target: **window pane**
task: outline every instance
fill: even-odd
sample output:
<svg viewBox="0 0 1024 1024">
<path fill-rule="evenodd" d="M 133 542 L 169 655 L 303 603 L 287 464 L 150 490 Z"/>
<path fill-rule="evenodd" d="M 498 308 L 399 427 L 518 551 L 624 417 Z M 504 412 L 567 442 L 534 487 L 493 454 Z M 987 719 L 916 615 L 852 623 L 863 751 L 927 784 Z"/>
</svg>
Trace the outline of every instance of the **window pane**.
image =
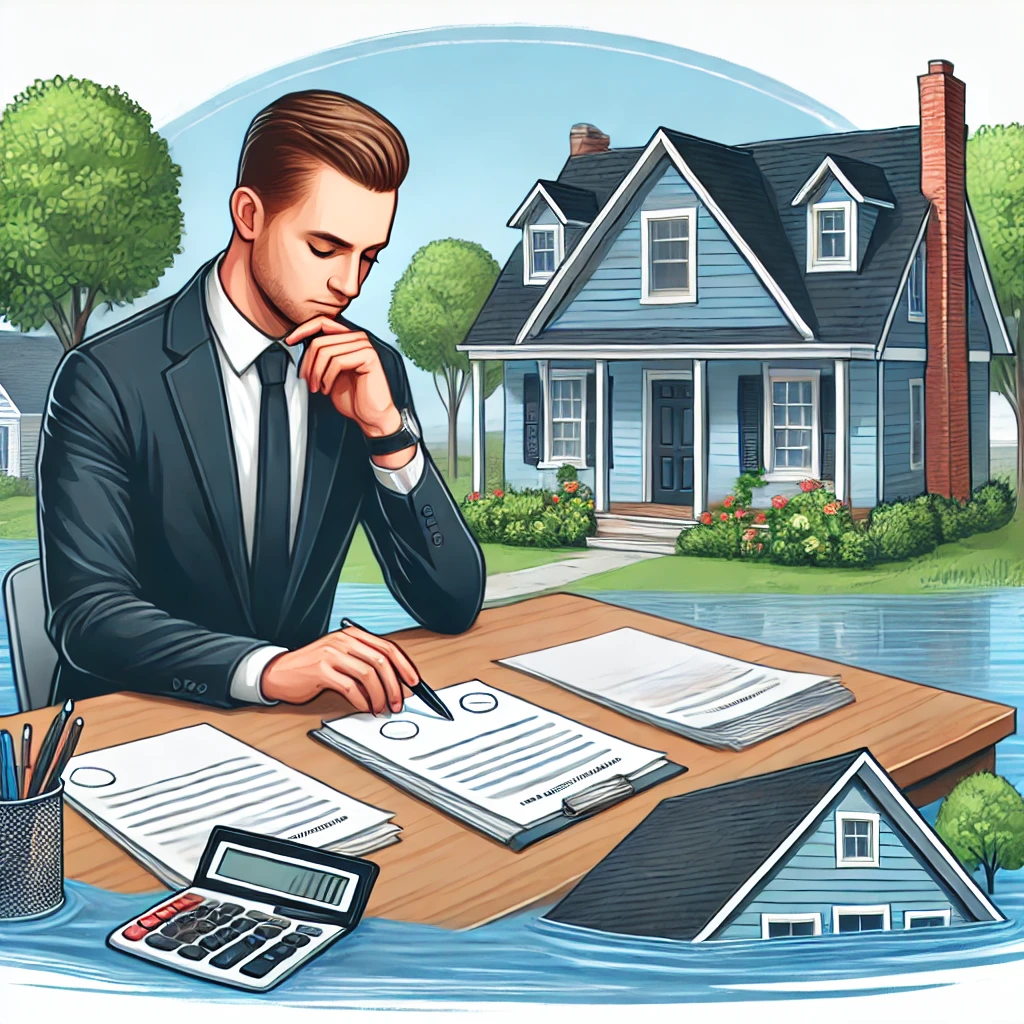
<svg viewBox="0 0 1024 1024">
<path fill-rule="evenodd" d="M 654 262 L 652 266 L 652 275 L 651 286 L 653 290 L 687 290 L 689 281 L 688 264 L 684 262 Z"/>
<path fill-rule="evenodd" d="M 884 927 L 884 916 L 881 914 L 870 914 L 866 915 L 860 915 L 860 931 L 873 930 L 882 930 Z"/>
<path fill-rule="evenodd" d="M 910 929 L 934 927 L 945 927 L 945 917 L 938 915 L 933 916 L 912 918 L 909 923 Z"/>
<path fill-rule="evenodd" d="M 782 922 L 774 921 L 769 923 L 768 928 L 769 938 L 776 938 L 789 937 L 791 934 L 791 922 Z"/>
<path fill-rule="evenodd" d="M 826 259 L 842 259 L 846 257 L 846 218 L 844 209 L 818 211 L 818 241 L 819 257 Z"/>
<path fill-rule="evenodd" d="M 814 923 L 809 921 L 804 922 L 795 922 L 791 924 L 791 934 L 795 936 L 810 936 L 814 934 Z"/>
<path fill-rule="evenodd" d="M 650 291 L 687 291 L 690 286 L 690 262 L 689 221 L 684 218 L 666 220 L 662 219 L 648 221 Z"/>
<path fill-rule="evenodd" d="M 0 473 L 9 474 L 9 427 L 5 426 L 0 426 Z"/>
</svg>

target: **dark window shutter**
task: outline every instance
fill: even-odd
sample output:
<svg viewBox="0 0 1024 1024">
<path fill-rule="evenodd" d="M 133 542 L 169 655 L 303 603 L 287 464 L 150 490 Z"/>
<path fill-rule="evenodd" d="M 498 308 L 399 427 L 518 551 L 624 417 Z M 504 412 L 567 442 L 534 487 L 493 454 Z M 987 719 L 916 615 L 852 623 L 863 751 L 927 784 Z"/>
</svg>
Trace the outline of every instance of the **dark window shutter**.
<svg viewBox="0 0 1024 1024">
<path fill-rule="evenodd" d="M 542 408 L 539 373 L 526 373 L 523 378 L 523 459 L 525 464 L 536 466 L 541 460 L 542 438 Z"/>
<path fill-rule="evenodd" d="M 835 471 L 836 428 L 835 383 L 833 375 L 823 375 L 820 379 L 821 479 L 834 481 Z"/>
<path fill-rule="evenodd" d="M 614 468 L 614 449 L 613 436 L 614 414 L 614 377 L 609 373 L 607 381 L 607 420 L 606 424 L 607 436 L 607 462 L 609 470 Z"/>
<path fill-rule="evenodd" d="M 586 396 L 586 466 L 591 467 L 595 466 L 596 439 L 596 374 L 588 373 L 585 378 Z"/>
<path fill-rule="evenodd" d="M 748 472 L 757 472 L 763 465 L 763 456 L 762 434 L 764 413 L 763 406 L 763 386 L 762 375 L 742 375 L 738 378 L 739 460 L 741 473 Z"/>
</svg>

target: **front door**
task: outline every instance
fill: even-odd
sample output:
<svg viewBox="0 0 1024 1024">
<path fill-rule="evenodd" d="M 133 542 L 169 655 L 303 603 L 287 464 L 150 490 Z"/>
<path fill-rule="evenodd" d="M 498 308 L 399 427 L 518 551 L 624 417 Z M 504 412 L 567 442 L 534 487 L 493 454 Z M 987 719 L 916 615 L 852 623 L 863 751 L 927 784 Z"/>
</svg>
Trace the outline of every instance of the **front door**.
<svg viewBox="0 0 1024 1024">
<path fill-rule="evenodd" d="M 694 497 L 694 394 L 692 380 L 654 380 L 651 384 L 651 432 L 652 502 L 692 506 Z"/>
</svg>

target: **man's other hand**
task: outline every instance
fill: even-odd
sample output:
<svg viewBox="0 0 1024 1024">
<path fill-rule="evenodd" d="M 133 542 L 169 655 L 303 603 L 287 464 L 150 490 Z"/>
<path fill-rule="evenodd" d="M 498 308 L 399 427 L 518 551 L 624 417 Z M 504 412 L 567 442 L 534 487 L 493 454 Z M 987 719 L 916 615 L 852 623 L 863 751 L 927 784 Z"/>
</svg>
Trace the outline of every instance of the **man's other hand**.
<svg viewBox="0 0 1024 1024">
<path fill-rule="evenodd" d="M 300 649 L 276 656 L 265 668 L 261 678 L 261 692 L 267 700 L 296 704 L 306 703 L 325 690 L 336 691 L 346 698 L 356 711 L 379 714 L 389 709 L 394 712 L 401 711 L 405 695 L 404 687 L 410 688 L 419 682 L 418 672 L 400 648 L 385 639 L 353 627 L 326 635 Z"/>
</svg>

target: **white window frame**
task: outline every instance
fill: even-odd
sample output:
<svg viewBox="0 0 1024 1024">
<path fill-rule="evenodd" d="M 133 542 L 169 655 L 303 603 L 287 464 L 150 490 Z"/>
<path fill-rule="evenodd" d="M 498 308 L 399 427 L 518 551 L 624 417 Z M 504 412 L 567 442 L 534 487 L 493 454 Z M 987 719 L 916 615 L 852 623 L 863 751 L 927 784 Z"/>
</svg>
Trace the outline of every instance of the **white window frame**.
<svg viewBox="0 0 1024 1024">
<path fill-rule="evenodd" d="M 858 811 L 836 811 L 835 817 L 836 868 L 854 868 L 879 867 L 880 839 L 880 817 L 877 813 Z M 872 855 L 867 858 L 848 858 L 844 857 L 843 838 L 843 824 L 848 821 L 868 821 L 871 825 L 871 847 Z"/>
<path fill-rule="evenodd" d="M 904 930 L 910 930 L 912 921 L 924 918 L 933 918 L 938 917 L 943 920 L 943 926 L 948 927 L 951 925 L 951 909 L 947 908 L 942 910 L 912 911 L 904 911 Z"/>
<path fill-rule="evenodd" d="M 909 459 L 910 469 L 915 470 L 923 468 L 924 461 L 926 412 L 925 404 L 924 379 L 919 377 L 909 379 Z M 914 393 L 916 387 L 920 390 L 921 429 L 920 434 L 921 441 L 919 457 L 915 462 L 913 445 L 914 429 Z"/>
<path fill-rule="evenodd" d="M 640 302 L 644 304 L 673 304 L 697 302 L 697 207 L 650 210 L 641 210 L 641 293 Z M 686 290 L 658 291 L 652 293 L 650 278 L 650 223 L 662 220 L 686 220 L 688 224 L 688 248 L 689 286 Z"/>
<path fill-rule="evenodd" d="M 20 435 L 21 419 L 21 413 L 4 388 L 0 385 L 0 426 L 8 427 L 7 452 L 8 469 L 6 475 L 14 477 L 21 477 L 21 439 Z"/>
<path fill-rule="evenodd" d="M 524 284 L 531 285 L 546 284 L 553 276 L 564 258 L 564 227 L 559 224 L 545 224 L 533 223 L 525 226 L 523 246 L 524 254 Z M 533 271 L 533 235 L 535 231 L 550 231 L 554 233 L 555 256 L 555 271 L 536 274 Z"/>
<path fill-rule="evenodd" d="M 589 373 L 586 369 L 558 368 L 548 369 L 544 383 L 544 460 L 538 465 L 538 469 L 557 469 L 566 464 L 582 469 L 587 467 L 587 378 Z M 579 379 L 581 387 L 581 432 L 580 457 L 576 459 L 562 457 L 555 459 L 552 454 L 552 436 L 553 404 L 551 393 L 551 385 L 554 380 Z"/>
<path fill-rule="evenodd" d="M 819 434 L 820 430 L 820 370 L 765 366 L 763 371 L 764 417 L 763 434 L 765 479 L 770 482 L 799 481 L 810 478 L 818 478 L 820 474 Z M 774 450 L 772 422 L 772 384 L 776 381 L 810 381 L 812 385 L 811 466 L 806 469 L 782 468 L 777 471 L 774 467 Z"/>
<path fill-rule="evenodd" d="M 852 200 L 825 201 L 809 204 L 807 208 L 807 272 L 823 272 L 852 271 L 857 269 L 857 203 Z M 845 258 L 820 257 L 818 253 L 818 211 L 842 209 L 846 211 L 846 228 L 847 254 Z"/>
<path fill-rule="evenodd" d="M 761 938 L 766 940 L 770 938 L 769 926 L 773 923 L 804 923 L 811 922 L 813 926 L 813 935 L 818 936 L 822 935 L 821 926 L 821 914 L 817 912 L 809 913 L 778 914 L 766 913 L 761 913 Z"/>
<path fill-rule="evenodd" d="M 923 241 L 918 247 L 911 262 L 906 284 L 908 321 L 916 323 L 926 323 L 926 256 L 925 247 Z M 921 308 L 920 312 L 915 311 L 911 304 L 911 282 L 918 278 L 917 283 L 921 299 Z"/>
<path fill-rule="evenodd" d="M 839 917 L 844 916 L 869 915 L 881 914 L 883 918 L 883 930 L 891 930 L 891 910 L 889 904 L 881 904 L 877 905 L 854 905 L 832 906 L 832 934 L 839 935 Z"/>
</svg>

